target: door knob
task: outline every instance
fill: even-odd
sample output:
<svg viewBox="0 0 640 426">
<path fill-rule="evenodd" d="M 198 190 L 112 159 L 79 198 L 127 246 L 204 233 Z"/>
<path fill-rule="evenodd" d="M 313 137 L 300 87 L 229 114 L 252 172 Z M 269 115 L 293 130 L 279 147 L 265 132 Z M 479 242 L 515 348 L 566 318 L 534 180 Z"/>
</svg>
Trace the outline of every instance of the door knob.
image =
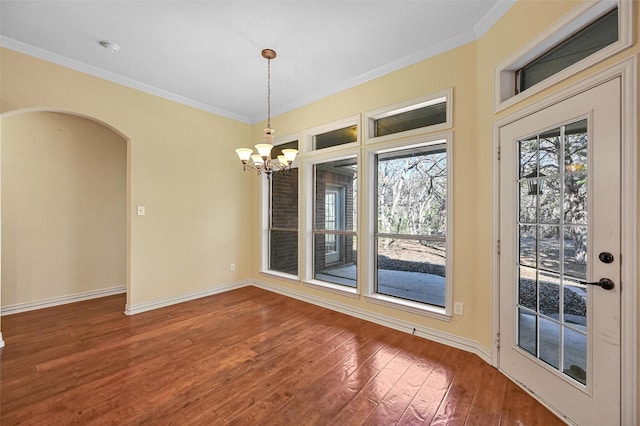
<svg viewBox="0 0 640 426">
<path fill-rule="evenodd" d="M 607 278 L 601 278 L 599 281 L 595 282 L 583 282 L 585 281 L 580 282 L 581 284 L 586 285 L 593 285 L 598 286 L 604 289 L 605 290 L 610 290 L 614 288 L 615 287 L 614 283 L 611 279 Z"/>
<path fill-rule="evenodd" d="M 603 262 L 608 264 L 613 262 L 614 260 L 614 256 L 609 252 L 601 252 L 599 255 L 599 260 Z"/>
</svg>

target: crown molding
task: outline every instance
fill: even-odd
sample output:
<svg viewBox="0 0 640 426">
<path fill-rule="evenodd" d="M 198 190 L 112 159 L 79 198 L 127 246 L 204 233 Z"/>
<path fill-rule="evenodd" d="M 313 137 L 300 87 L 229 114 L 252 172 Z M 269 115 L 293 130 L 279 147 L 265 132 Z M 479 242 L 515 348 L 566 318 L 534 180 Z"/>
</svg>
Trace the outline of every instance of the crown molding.
<svg viewBox="0 0 640 426">
<path fill-rule="evenodd" d="M 476 38 L 479 38 L 495 24 L 516 2 L 516 0 L 498 0 L 494 5 L 481 19 L 478 23 L 475 24 L 473 28 Z"/>
<path fill-rule="evenodd" d="M 252 124 L 248 117 L 230 112 L 202 102 L 160 89 L 114 73 L 109 72 L 94 66 L 27 44 L 4 36 L 0 36 L 0 46 L 30 56 L 87 74 L 156 96 L 218 115 L 245 123 Z"/>
</svg>

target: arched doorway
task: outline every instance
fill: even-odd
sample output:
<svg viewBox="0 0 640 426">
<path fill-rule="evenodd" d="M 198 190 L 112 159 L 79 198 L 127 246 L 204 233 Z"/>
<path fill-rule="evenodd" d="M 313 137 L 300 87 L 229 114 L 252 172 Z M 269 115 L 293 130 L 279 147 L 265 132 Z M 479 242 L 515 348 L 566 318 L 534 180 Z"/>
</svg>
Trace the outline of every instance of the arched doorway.
<svg viewBox="0 0 640 426">
<path fill-rule="evenodd" d="M 92 119 L 73 114 L 45 111 L 31 111 L 4 115 L 2 119 L 1 171 L 2 217 L 2 271 L 0 311 L 3 315 L 127 291 L 128 226 L 127 221 L 127 139 L 108 126 Z"/>
</svg>

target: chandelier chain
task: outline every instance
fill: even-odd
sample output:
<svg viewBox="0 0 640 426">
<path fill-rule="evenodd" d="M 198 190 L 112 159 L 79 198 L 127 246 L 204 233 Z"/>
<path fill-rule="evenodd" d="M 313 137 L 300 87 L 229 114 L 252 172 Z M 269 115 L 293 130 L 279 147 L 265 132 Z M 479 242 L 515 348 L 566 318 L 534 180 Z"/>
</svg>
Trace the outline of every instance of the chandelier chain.
<svg viewBox="0 0 640 426">
<path fill-rule="evenodd" d="M 267 87 L 268 91 L 267 97 L 268 107 L 267 128 L 271 128 L 270 120 L 271 106 L 270 108 L 271 98 L 271 78 L 270 65 L 271 59 L 268 59 Z"/>
</svg>

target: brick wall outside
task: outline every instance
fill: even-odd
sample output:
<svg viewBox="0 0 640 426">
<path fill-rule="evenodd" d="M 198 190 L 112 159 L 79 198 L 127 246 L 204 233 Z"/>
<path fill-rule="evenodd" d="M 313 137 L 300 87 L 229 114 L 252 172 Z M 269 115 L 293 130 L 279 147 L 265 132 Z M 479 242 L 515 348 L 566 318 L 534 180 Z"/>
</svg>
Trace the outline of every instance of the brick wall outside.
<svg viewBox="0 0 640 426">
<path fill-rule="evenodd" d="M 298 168 L 281 173 L 274 173 L 271 177 L 271 228 L 298 229 Z M 270 249 L 269 268 L 273 270 L 298 275 L 298 231 L 281 231 L 271 230 L 269 234 L 270 240 Z"/>
<path fill-rule="evenodd" d="M 315 213 L 315 229 L 319 230 L 323 230 L 325 225 L 325 193 L 327 186 L 337 186 L 344 187 L 345 191 L 345 197 L 344 201 L 345 209 L 345 230 L 354 230 L 353 215 L 353 177 L 345 174 L 331 172 L 320 168 L 316 168 Z M 325 236 L 321 234 L 316 234 L 314 240 L 314 274 L 323 270 L 329 265 L 325 265 Z M 337 238 L 343 238 L 341 257 L 337 263 L 330 266 L 340 266 L 354 263 L 355 259 L 353 247 L 353 236 L 341 236 Z"/>
</svg>

